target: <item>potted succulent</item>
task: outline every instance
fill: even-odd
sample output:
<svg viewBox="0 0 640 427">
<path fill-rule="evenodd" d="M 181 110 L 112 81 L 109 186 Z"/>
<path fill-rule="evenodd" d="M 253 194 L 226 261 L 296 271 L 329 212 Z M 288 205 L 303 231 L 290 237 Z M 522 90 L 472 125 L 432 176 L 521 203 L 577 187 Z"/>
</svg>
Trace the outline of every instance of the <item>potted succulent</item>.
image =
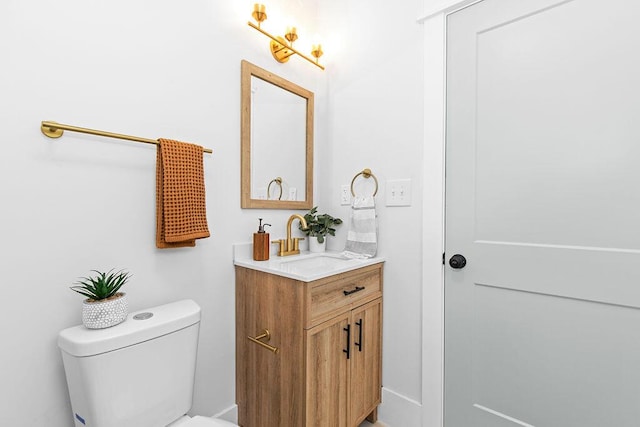
<svg viewBox="0 0 640 427">
<path fill-rule="evenodd" d="M 76 282 L 75 286 L 69 287 L 74 291 L 88 298 L 83 301 L 82 318 L 83 323 L 87 328 L 94 329 L 107 328 L 118 324 L 126 319 L 128 312 L 128 304 L 125 292 L 120 292 L 121 287 L 127 282 L 130 277 L 130 273 L 122 271 L 114 272 L 111 270 L 108 272 L 102 272 L 95 270 L 91 270 L 97 274 L 92 277 L 82 277 L 80 281 Z"/>
<path fill-rule="evenodd" d="M 328 214 L 317 214 L 317 206 L 311 209 L 304 217 L 307 223 L 307 228 L 303 229 L 301 225 L 299 225 L 300 230 L 304 232 L 309 238 L 309 250 L 312 252 L 324 252 L 326 248 L 326 241 L 325 236 L 330 235 L 335 236 L 335 230 L 334 226 L 342 224 L 343 221 L 339 218 L 335 218 Z"/>
</svg>

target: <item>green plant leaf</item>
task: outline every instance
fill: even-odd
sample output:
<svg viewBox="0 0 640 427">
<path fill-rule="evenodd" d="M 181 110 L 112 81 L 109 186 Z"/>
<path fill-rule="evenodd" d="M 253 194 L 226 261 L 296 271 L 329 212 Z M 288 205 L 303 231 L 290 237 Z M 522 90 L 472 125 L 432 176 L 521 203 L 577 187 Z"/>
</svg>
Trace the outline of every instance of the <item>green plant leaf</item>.
<svg viewBox="0 0 640 427">
<path fill-rule="evenodd" d="M 335 236 L 335 230 L 334 226 L 342 223 L 341 218 L 335 218 L 328 214 L 317 214 L 317 205 L 304 215 L 304 217 L 307 223 L 308 227 L 304 230 L 300 224 L 299 229 L 308 236 L 317 237 L 320 243 L 324 242 L 324 236 L 329 235 Z"/>
<path fill-rule="evenodd" d="M 90 270 L 97 274 L 92 277 L 81 277 L 75 286 L 69 287 L 74 291 L 84 296 L 93 300 L 102 300 L 110 297 L 116 294 L 120 289 L 128 280 L 131 276 L 129 273 L 122 270 L 113 273 L 113 269 L 106 272 L 101 272 L 97 270 Z"/>
</svg>

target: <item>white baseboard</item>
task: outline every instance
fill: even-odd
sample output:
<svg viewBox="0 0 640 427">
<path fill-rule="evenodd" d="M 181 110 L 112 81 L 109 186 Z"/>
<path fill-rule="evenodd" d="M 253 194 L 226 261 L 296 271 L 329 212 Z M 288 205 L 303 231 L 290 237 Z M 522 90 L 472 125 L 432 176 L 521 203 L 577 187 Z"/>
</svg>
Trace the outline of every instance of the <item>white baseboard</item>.
<svg viewBox="0 0 640 427">
<path fill-rule="evenodd" d="M 214 415 L 213 414 L 213 418 L 218 418 L 237 424 L 238 418 L 238 409 L 236 404 L 234 404 L 234 405 Z"/>
<path fill-rule="evenodd" d="M 379 407 L 378 417 L 381 422 L 390 427 L 421 427 L 422 406 L 420 403 L 383 387 L 382 394 L 382 403 Z M 237 424 L 237 405 L 234 405 L 214 415 L 213 417 L 222 419 Z"/>
<path fill-rule="evenodd" d="M 386 388 L 382 389 L 382 403 L 379 407 L 378 415 L 378 419 L 386 425 L 390 427 L 421 427 L 422 407 L 420 403 Z"/>
</svg>

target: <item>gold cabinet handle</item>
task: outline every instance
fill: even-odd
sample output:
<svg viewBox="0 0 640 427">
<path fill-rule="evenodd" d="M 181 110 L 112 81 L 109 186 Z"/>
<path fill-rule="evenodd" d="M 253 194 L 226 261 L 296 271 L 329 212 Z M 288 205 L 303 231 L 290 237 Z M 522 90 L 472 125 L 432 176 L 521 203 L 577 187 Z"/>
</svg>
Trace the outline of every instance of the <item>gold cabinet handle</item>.
<svg viewBox="0 0 640 427">
<path fill-rule="evenodd" d="M 266 342 L 259 341 L 262 339 L 266 339 L 266 341 L 270 341 L 270 333 L 267 329 L 263 329 L 261 334 L 255 337 L 255 338 L 250 336 L 246 337 L 251 341 L 259 345 L 264 347 L 273 352 L 277 354 L 279 350 L 278 348 L 265 343 Z"/>
</svg>

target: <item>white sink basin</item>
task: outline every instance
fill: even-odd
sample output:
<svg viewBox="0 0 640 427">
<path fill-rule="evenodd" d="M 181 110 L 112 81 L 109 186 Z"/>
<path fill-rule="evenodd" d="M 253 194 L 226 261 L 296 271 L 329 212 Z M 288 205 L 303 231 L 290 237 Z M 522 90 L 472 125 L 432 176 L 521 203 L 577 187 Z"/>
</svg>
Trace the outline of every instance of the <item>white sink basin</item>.
<svg viewBox="0 0 640 427">
<path fill-rule="evenodd" d="M 353 259 L 347 258 L 336 252 L 315 253 L 303 252 L 299 255 L 295 255 L 284 257 L 272 255 L 269 261 L 254 261 L 250 255 L 249 251 L 234 249 L 234 264 L 240 266 L 307 282 L 319 279 L 377 263 L 384 262 L 382 258 L 378 257 L 366 259 Z"/>
<path fill-rule="evenodd" d="M 291 271 L 300 271 L 302 272 L 315 271 L 319 269 L 329 269 L 342 268 L 348 263 L 355 260 L 352 259 L 340 257 L 334 255 L 322 254 L 317 254 L 299 258 L 294 258 L 281 261 L 281 268 Z"/>
<path fill-rule="evenodd" d="M 320 278 L 347 271 L 363 266 L 363 260 L 346 258 L 338 254 L 318 253 L 311 253 L 309 254 L 297 255 L 285 257 L 271 263 L 276 267 L 274 273 L 277 274 L 306 281 L 314 280 Z"/>
</svg>

